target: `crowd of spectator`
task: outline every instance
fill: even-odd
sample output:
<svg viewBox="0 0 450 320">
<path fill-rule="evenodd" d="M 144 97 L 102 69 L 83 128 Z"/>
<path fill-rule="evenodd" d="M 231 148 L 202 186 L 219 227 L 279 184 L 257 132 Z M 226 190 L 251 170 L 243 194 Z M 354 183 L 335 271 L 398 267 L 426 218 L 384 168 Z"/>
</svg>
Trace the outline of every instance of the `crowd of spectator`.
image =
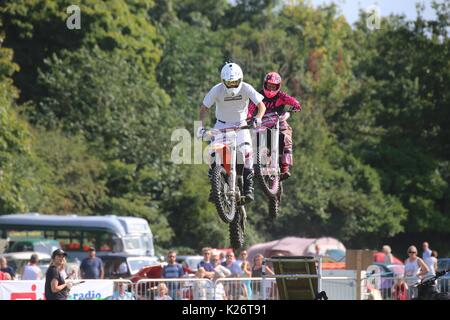
<svg viewBox="0 0 450 320">
<path fill-rule="evenodd" d="M 262 277 L 264 256 L 257 253 L 250 262 L 248 258 L 248 253 L 245 249 L 240 251 L 237 258 L 232 250 L 225 253 L 205 246 L 202 250 L 203 259 L 198 263 L 195 278 L 202 279 L 194 282 L 193 289 L 194 299 L 200 300 L 205 299 L 212 299 L 219 300 L 231 298 L 238 296 L 248 298 L 255 294 L 250 278 L 257 278 Z M 396 274 L 392 288 L 389 286 L 389 295 L 396 300 L 403 300 L 416 298 L 418 294 L 416 284 L 426 277 L 433 276 L 437 272 L 438 253 L 430 248 L 429 243 L 425 242 L 422 245 L 422 257 L 419 257 L 419 253 L 416 247 L 412 245 L 406 251 L 408 257 L 404 261 L 404 274 Z M 25 280 L 37 280 L 43 278 L 37 254 L 32 254 L 28 263 L 23 268 L 22 274 L 18 277 L 13 269 L 8 264 L 4 257 L 0 257 L 0 280 L 14 280 L 19 278 Z M 105 275 L 103 261 L 96 256 L 96 250 L 92 247 L 88 251 L 88 256 L 82 260 L 79 270 L 79 279 L 104 279 Z M 169 279 L 179 279 L 187 276 L 185 269 L 177 261 L 177 253 L 172 250 L 167 253 L 167 262 L 161 269 L 160 278 Z M 180 299 L 180 281 L 169 281 L 160 284 L 155 289 L 156 294 L 154 298 L 159 300 Z M 125 300 L 129 298 L 126 284 L 115 284 L 113 298 L 119 300 Z M 390 265 L 395 263 L 393 254 L 389 245 L 384 245 L 382 249 L 384 256 L 384 265 Z M 223 278 L 247 278 L 240 281 L 241 285 L 237 290 L 231 291 L 226 282 L 218 280 Z M 266 265 L 264 274 L 269 276 L 274 274 L 272 269 Z M 210 291 L 210 281 L 216 283 L 214 291 Z M 320 248 L 316 247 L 317 255 L 320 255 Z M 123 268 L 122 264 L 117 267 Z M 215 296 L 211 296 L 212 292 Z"/>
</svg>

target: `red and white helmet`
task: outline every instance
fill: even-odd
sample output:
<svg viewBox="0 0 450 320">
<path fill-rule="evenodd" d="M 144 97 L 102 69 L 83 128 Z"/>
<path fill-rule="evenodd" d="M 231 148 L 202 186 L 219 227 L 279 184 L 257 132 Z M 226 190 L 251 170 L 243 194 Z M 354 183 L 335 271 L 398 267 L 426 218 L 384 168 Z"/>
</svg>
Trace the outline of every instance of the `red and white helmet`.
<svg viewBox="0 0 450 320">
<path fill-rule="evenodd" d="M 265 76 L 263 86 L 264 95 L 268 98 L 272 98 L 276 96 L 280 90 L 281 86 L 281 82 L 282 80 L 280 75 L 276 72 L 270 72 Z M 268 84 L 269 84 L 273 85 L 271 87 L 273 88 L 268 88 Z"/>
</svg>

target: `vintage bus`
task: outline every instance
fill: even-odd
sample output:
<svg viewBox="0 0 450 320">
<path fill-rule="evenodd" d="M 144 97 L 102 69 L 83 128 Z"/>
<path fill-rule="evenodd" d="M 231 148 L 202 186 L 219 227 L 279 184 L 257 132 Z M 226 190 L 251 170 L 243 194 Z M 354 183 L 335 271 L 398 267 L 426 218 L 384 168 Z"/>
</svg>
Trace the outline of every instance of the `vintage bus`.
<svg viewBox="0 0 450 320">
<path fill-rule="evenodd" d="M 129 255 L 137 255 L 154 256 L 153 236 L 150 228 L 146 220 L 141 218 L 110 215 L 106 216 L 53 215 L 47 215 L 36 213 L 29 213 L 25 214 L 0 215 L 0 238 L 7 239 L 11 243 L 28 239 L 44 239 L 57 240 L 63 249 L 68 253 L 69 257 L 81 259 L 85 257 L 89 247 L 95 247 L 98 256 L 114 253 L 121 253 Z"/>
</svg>

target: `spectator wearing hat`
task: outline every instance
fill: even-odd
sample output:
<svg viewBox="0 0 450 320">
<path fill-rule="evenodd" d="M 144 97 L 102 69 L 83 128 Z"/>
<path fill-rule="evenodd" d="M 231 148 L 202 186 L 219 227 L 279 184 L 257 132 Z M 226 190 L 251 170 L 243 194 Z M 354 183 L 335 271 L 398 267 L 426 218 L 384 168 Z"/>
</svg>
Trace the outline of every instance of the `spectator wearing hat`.
<svg viewBox="0 0 450 320">
<path fill-rule="evenodd" d="M 73 283 L 69 280 L 65 280 L 61 272 L 64 268 L 65 258 L 68 255 L 62 250 L 57 248 L 52 254 L 52 260 L 48 269 L 47 268 L 45 283 L 45 296 L 46 300 L 66 300 L 68 296 L 69 292 L 73 285 Z"/>
<path fill-rule="evenodd" d="M 100 258 L 96 257 L 96 252 L 94 247 L 90 247 L 89 250 L 88 257 L 84 259 L 83 260 L 80 266 L 81 278 L 86 279 L 103 279 L 104 277 L 104 268 L 102 260 Z"/>
<path fill-rule="evenodd" d="M 28 264 L 25 266 L 23 272 L 22 276 L 22 280 L 40 280 L 42 277 L 42 272 L 38 265 L 39 260 L 37 254 L 32 254 Z"/>
</svg>

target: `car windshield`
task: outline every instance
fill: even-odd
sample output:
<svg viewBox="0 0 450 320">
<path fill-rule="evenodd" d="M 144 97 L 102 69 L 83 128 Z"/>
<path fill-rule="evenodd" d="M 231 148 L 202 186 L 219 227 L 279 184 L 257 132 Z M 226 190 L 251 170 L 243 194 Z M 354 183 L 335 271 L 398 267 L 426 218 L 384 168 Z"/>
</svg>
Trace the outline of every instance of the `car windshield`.
<svg viewBox="0 0 450 320">
<path fill-rule="evenodd" d="M 187 265 L 189 269 L 193 271 L 197 271 L 197 267 L 199 263 L 203 260 L 203 257 L 201 256 L 199 257 L 190 257 L 185 260 Z"/>
<path fill-rule="evenodd" d="M 140 237 L 127 237 L 125 238 L 124 239 L 125 249 L 130 250 L 142 249 L 142 246 Z"/>
<path fill-rule="evenodd" d="M 138 259 L 134 258 L 128 260 L 128 263 L 130 267 L 130 273 L 133 274 L 137 273 L 138 271 L 144 267 L 148 266 L 157 265 L 158 263 L 156 259 L 154 260 L 146 258 Z"/>
<path fill-rule="evenodd" d="M 447 259 L 443 260 L 438 260 L 438 271 L 446 270 L 450 268 L 450 259 Z"/>
</svg>

